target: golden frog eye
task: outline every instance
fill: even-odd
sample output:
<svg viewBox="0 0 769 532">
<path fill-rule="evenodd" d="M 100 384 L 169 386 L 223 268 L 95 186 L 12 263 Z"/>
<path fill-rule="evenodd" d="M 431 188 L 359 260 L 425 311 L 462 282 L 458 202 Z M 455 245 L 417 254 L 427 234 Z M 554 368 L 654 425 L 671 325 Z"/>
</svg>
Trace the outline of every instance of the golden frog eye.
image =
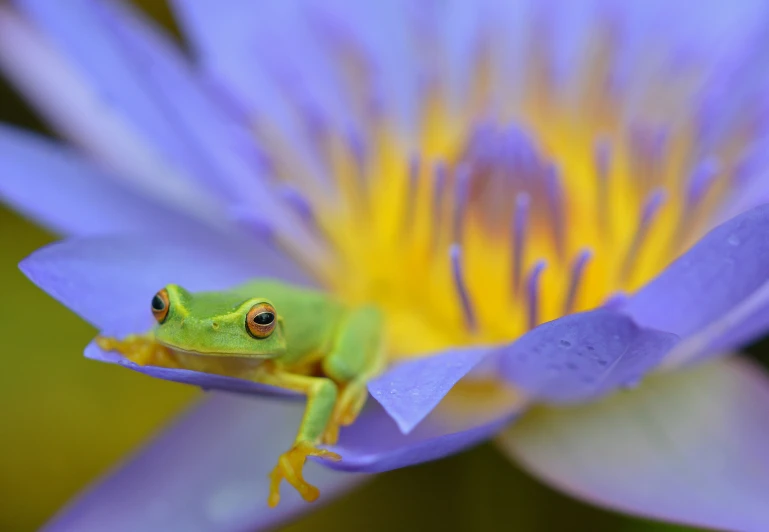
<svg viewBox="0 0 769 532">
<path fill-rule="evenodd" d="M 255 338 L 259 339 L 268 337 L 274 331 L 277 321 L 277 315 L 273 306 L 268 303 L 259 303 L 251 308 L 248 313 L 246 319 L 246 327 L 249 333 Z"/>
<path fill-rule="evenodd" d="M 165 321 L 169 311 L 170 305 L 167 289 L 162 289 L 152 298 L 151 307 L 152 312 L 157 322 L 161 324 Z"/>
</svg>

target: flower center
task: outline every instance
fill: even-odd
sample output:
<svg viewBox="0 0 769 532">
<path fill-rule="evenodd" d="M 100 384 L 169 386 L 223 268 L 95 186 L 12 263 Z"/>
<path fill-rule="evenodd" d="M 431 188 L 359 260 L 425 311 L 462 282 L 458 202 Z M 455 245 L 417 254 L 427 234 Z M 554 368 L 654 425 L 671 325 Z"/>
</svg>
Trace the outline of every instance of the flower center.
<svg viewBox="0 0 769 532">
<path fill-rule="evenodd" d="M 315 151 L 309 158 L 320 166 L 322 177 L 315 178 L 285 151 L 276 150 L 273 164 L 283 181 L 284 198 L 307 227 L 322 243 L 323 253 L 294 248 L 328 288 L 350 303 L 376 302 L 386 313 L 393 356 L 407 356 L 452 346 L 510 341 L 538 324 L 574 312 L 610 303 L 649 280 L 709 228 L 736 173 L 740 143 L 706 141 L 696 109 L 697 71 L 666 72 L 646 80 L 646 88 L 633 96 L 634 113 L 630 113 L 630 88 L 617 82 L 609 45 L 600 43 L 572 82 L 557 84 L 548 73 L 548 61 L 535 54 L 528 64 L 517 98 L 499 102 L 502 74 L 480 50 L 471 83 L 459 105 L 451 103 L 444 86 L 436 81 L 423 92 L 417 129 L 405 132 L 376 108 L 363 119 L 364 128 L 353 133 L 339 131 L 316 117 L 305 117 Z"/>
</svg>

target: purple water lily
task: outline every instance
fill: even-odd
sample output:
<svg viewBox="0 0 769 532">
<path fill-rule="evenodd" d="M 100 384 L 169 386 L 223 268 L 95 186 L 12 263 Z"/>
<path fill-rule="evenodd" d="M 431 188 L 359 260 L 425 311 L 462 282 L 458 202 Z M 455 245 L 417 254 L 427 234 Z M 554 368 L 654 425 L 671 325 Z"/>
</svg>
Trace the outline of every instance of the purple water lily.
<svg viewBox="0 0 769 532">
<path fill-rule="evenodd" d="M 366 475 L 444 457 L 490 438 L 537 476 L 570 494 L 609 508 L 671 521 L 736 530 L 769 530 L 769 379 L 748 361 L 724 357 L 769 330 L 769 178 L 766 173 L 768 109 L 764 14 L 758 1 L 730 8 L 707 1 L 693 13 L 686 2 L 576 3 L 478 2 L 230 2 L 180 0 L 173 3 L 194 54 L 189 58 L 158 28 L 121 2 L 20 0 L 0 8 L 0 67 L 71 145 L 67 147 L 6 126 L 0 127 L 0 195 L 8 204 L 69 238 L 37 252 L 20 265 L 31 280 L 102 331 L 120 336 L 150 328 L 149 300 L 160 287 L 173 282 L 194 290 L 221 289 L 260 275 L 323 288 L 349 303 L 374 302 L 385 311 L 391 368 L 368 386 L 373 398 L 359 420 L 340 434 L 338 463 L 313 464 L 307 474 L 327 500 L 365 479 Z M 309 508 L 289 490 L 277 510 L 267 509 L 268 472 L 293 438 L 303 406 L 247 381 L 184 370 L 140 367 L 91 343 L 85 356 L 213 391 L 182 419 L 53 519 L 49 530 L 253 530 L 272 526 Z"/>
</svg>

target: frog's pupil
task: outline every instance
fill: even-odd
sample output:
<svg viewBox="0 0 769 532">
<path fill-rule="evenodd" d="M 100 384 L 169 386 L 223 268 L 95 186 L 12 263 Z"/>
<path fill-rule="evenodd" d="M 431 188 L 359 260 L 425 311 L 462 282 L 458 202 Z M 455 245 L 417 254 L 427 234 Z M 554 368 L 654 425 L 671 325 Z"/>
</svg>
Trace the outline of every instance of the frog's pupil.
<svg viewBox="0 0 769 532">
<path fill-rule="evenodd" d="M 165 303 L 162 298 L 158 295 L 155 295 L 152 300 L 151 304 L 154 311 L 163 311 L 165 308 Z"/>
<path fill-rule="evenodd" d="M 262 312 L 253 318 L 254 323 L 261 325 L 267 325 L 271 324 L 274 320 L 274 314 L 269 312 Z"/>
</svg>

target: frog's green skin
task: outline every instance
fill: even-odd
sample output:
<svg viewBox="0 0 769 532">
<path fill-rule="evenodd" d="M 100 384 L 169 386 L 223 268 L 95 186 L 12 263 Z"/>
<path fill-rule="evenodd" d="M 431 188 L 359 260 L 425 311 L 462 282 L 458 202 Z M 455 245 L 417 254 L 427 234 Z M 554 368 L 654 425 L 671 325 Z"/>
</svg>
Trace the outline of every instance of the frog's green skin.
<svg viewBox="0 0 769 532">
<path fill-rule="evenodd" d="M 286 478 L 308 501 L 317 498 L 318 490 L 303 480 L 301 470 L 307 456 L 320 456 L 331 459 L 341 459 L 337 454 L 315 447 L 320 443 L 336 443 L 339 426 L 352 423 L 364 405 L 367 395 L 366 382 L 383 369 L 382 314 L 374 307 L 348 308 L 325 293 L 270 280 L 255 280 L 225 291 L 192 293 L 177 285 L 167 285 L 168 313 L 148 334 L 131 336 L 121 340 L 101 336 L 96 340 L 103 349 L 118 351 L 137 363 L 203 371 L 242 378 L 307 394 L 307 407 L 293 447 L 281 456 L 271 475 L 272 489 L 269 501 L 272 507 L 279 501 L 278 489 L 281 479 Z M 275 308 L 278 323 L 267 338 L 256 338 L 247 330 L 246 321 L 250 308 L 266 302 Z"/>
</svg>

